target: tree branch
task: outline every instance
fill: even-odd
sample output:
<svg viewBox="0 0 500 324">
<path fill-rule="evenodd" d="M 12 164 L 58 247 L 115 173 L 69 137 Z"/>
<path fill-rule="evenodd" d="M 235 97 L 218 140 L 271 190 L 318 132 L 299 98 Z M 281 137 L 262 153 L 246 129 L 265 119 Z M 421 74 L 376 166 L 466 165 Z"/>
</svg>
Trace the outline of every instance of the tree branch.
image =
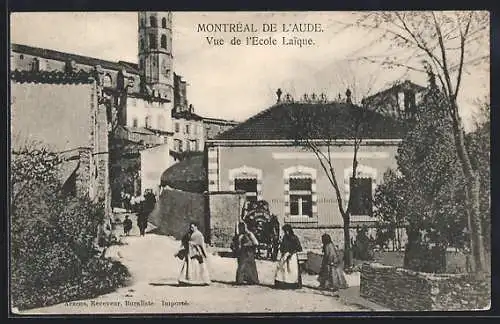
<svg viewBox="0 0 500 324">
<path fill-rule="evenodd" d="M 458 28 L 460 32 L 460 59 L 458 67 L 458 72 L 456 84 L 455 91 L 453 94 L 453 98 L 456 100 L 460 86 L 462 76 L 463 72 L 464 61 L 465 51 L 465 41 L 466 41 L 472 19 L 472 12 L 470 12 L 468 20 L 464 31 L 463 32 L 460 26 L 460 24 L 458 21 Z"/>
</svg>

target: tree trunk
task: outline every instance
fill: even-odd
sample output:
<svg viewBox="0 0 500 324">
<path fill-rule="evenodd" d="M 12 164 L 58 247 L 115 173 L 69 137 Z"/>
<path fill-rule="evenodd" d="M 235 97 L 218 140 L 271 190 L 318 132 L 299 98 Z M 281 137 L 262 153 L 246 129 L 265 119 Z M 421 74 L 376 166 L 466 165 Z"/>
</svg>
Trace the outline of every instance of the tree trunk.
<svg viewBox="0 0 500 324">
<path fill-rule="evenodd" d="M 352 266 L 351 250 L 350 241 L 350 219 L 349 215 L 343 215 L 343 220 L 344 224 L 343 228 L 344 234 L 344 268 L 347 268 Z"/>
<path fill-rule="evenodd" d="M 468 211 L 468 221 L 470 237 L 471 251 L 474 260 L 473 265 L 474 272 L 480 274 L 486 271 L 484 243 L 482 229 L 480 210 L 480 183 L 478 173 L 473 170 L 469 156 L 465 146 L 465 142 L 463 130 L 459 126 L 460 124 L 458 120 L 454 120 L 453 130 L 454 134 L 455 144 L 460 163 L 465 177 L 467 194 L 466 195 L 466 204 Z"/>
<path fill-rule="evenodd" d="M 399 227 L 396 228 L 397 240 L 397 251 L 400 251 L 401 249 L 401 244 L 400 229 Z"/>
<path fill-rule="evenodd" d="M 477 273 L 483 273 L 486 269 L 486 261 L 484 245 L 484 240 L 482 230 L 481 218 L 479 204 L 479 180 L 477 176 L 467 181 L 467 188 L 468 194 L 465 196 L 468 201 L 469 210 L 468 215 L 469 219 L 471 246 L 471 250 L 474 261 L 473 268 Z"/>
</svg>

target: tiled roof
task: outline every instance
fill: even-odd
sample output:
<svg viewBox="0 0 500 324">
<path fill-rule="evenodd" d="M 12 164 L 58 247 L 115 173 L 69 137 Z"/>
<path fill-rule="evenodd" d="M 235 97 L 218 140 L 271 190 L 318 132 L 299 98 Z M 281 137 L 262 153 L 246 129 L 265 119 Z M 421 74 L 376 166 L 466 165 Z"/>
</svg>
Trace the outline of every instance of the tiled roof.
<svg viewBox="0 0 500 324">
<path fill-rule="evenodd" d="M 69 73 L 58 71 L 23 71 L 15 70 L 10 73 L 10 78 L 15 81 L 22 83 L 37 83 L 60 84 L 89 84 L 94 82 L 93 74 L 82 70 L 74 73 Z"/>
<path fill-rule="evenodd" d="M 114 62 L 95 58 L 91 57 L 68 53 L 42 48 L 19 44 L 11 44 L 11 50 L 15 52 L 31 55 L 39 57 L 61 61 L 69 61 L 73 60 L 77 63 L 92 66 L 100 65 L 102 68 L 116 70 L 118 71 L 124 69 L 129 73 L 138 74 L 137 64 L 122 61 L 118 62 Z"/>
<path fill-rule="evenodd" d="M 167 185 L 175 189 L 191 192 L 197 192 L 201 193 L 206 190 L 207 174 L 205 164 L 205 156 L 201 153 L 192 155 L 168 168 L 161 176 L 161 185 L 163 186 Z"/>
<path fill-rule="evenodd" d="M 135 133 L 149 135 L 155 135 L 155 132 L 152 131 L 147 128 L 143 127 L 139 127 L 123 126 L 124 129 L 132 133 Z"/>
<path fill-rule="evenodd" d="M 238 121 L 221 119 L 216 118 L 204 117 L 203 118 L 203 122 L 208 123 L 216 124 L 231 125 L 236 125 L 240 123 Z"/>
<path fill-rule="evenodd" d="M 192 112 L 185 110 L 186 111 L 175 112 L 173 109 L 172 111 L 172 117 L 178 119 L 195 120 L 203 120 L 203 117 L 200 116 Z"/>
<path fill-rule="evenodd" d="M 361 107 L 345 103 L 332 102 L 330 103 L 283 103 L 275 105 L 267 109 L 217 136 L 215 140 L 293 140 L 298 139 L 299 134 L 308 134 L 308 138 L 321 139 L 352 139 L 356 117 L 362 112 Z M 372 139 L 401 139 L 406 131 L 403 124 L 390 117 L 371 111 L 363 110 L 365 122 L 359 133 L 359 138 Z"/>
</svg>

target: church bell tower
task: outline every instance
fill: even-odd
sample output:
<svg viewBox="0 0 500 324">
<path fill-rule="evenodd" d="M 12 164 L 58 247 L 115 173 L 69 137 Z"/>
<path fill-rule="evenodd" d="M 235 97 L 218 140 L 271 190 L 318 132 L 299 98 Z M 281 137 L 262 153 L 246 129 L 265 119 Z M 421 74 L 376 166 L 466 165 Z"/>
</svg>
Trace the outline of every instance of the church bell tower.
<svg viewBox="0 0 500 324">
<path fill-rule="evenodd" d="M 149 95 L 173 101 L 173 74 L 172 35 L 172 12 L 139 12 L 138 15 L 139 69 L 144 82 L 145 90 Z"/>
</svg>

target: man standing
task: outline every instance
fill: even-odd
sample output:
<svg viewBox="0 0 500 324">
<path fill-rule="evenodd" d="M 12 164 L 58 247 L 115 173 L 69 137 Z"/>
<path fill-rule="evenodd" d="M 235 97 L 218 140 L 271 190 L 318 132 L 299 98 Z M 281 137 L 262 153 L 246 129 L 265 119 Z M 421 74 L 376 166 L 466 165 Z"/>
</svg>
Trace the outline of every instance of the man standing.
<svg viewBox="0 0 500 324">
<path fill-rule="evenodd" d="M 156 202 L 156 198 L 153 192 L 149 189 L 144 192 L 144 197 L 140 204 L 139 210 L 138 221 L 138 226 L 140 230 L 140 235 L 143 236 L 145 235 L 145 230 L 147 227 L 148 222 L 148 218 L 151 212 L 154 210 Z"/>
</svg>

